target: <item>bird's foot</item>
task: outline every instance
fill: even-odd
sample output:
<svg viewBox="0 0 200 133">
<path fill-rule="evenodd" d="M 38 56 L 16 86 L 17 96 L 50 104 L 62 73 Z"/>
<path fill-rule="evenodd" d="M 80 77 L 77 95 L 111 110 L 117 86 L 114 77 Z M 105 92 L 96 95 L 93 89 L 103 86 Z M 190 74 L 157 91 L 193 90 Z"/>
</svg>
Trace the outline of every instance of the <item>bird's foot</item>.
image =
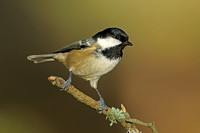
<svg viewBox="0 0 200 133">
<path fill-rule="evenodd" d="M 65 83 L 64 87 L 59 89 L 61 90 L 60 91 L 66 90 L 65 89 L 65 87 L 67 92 L 71 84 L 71 78 L 69 78 Z"/>
<path fill-rule="evenodd" d="M 101 114 L 103 112 L 104 108 L 105 108 L 107 112 L 108 108 L 106 104 L 105 103 L 103 98 L 99 98 L 101 99 L 98 101 L 100 104 L 100 108 L 98 110 L 100 111 L 97 113 Z"/>
</svg>

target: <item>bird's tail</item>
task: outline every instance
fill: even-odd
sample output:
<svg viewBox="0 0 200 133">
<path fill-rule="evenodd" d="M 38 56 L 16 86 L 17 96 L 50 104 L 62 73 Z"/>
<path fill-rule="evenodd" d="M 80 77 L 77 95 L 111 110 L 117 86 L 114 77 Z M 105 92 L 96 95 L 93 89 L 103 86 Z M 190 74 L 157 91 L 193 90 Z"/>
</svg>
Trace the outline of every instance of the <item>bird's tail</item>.
<svg viewBox="0 0 200 133">
<path fill-rule="evenodd" d="M 27 57 L 27 59 L 34 62 L 35 63 L 40 63 L 52 61 L 56 61 L 55 60 L 54 58 L 55 54 L 44 54 L 40 55 L 31 55 Z"/>
</svg>

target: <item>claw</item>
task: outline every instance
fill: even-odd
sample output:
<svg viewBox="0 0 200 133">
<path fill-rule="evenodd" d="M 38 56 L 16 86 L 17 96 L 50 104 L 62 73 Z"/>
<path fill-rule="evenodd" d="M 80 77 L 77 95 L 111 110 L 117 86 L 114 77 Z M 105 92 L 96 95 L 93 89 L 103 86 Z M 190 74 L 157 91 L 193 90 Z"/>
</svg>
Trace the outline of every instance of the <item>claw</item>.
<svg viewBox="0 0 200 133">
<path fill-rule="evenodd" d="M 65 89 L 65 87 L 67 92 L 71 84 L 71 75 L 72 71 L 69 71 L 69 77 L 67 81 L 66 81 L 64 86 L 61 88 L 60 87 L 60 91 L 66 90 Z"/>
<path fill-rule="evenodd" d="M 104 100 L 101 96 L 99 101 L 98 101 L 100 104 L 100 108 L 98 110 L 100 111 L 97 113 L 101 114 L 103 111 L 105 107 L 106 112 L 108 109 L 108 108 L 104 101 Z"/>
<path fill-rule="evenodd" d="M 61 87 L 60 90 L 61 91 L 65 90 L 66 87 L 66 92 L 68 90 L 71 84 L 71 78 L 69 78 L 65 83 L 65 84 L 62 89 Z"/>
</svg>

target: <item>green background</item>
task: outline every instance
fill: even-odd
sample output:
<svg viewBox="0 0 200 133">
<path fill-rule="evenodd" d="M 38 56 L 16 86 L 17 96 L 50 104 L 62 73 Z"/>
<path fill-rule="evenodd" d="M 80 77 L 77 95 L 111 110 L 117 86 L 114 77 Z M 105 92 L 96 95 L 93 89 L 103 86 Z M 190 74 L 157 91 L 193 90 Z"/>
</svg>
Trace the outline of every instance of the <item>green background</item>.
<svg viewBox="0 0 200 133">
<path fill-rule="evenodd" d="M 66 80 L 68 73 L 64 66 L 58 62 L 54 62 L 35 65 L 31 62 L 27 61 L 26 56 L 34 54 L 50 53 L 66 45 L 78 40 L 85 39 L 108 27 L 117 27 L 121 28 L 128 33 L 131 42 L 135 43 L 134 47 L 127 47 L 124 51 L 124 57 L 118 66 L 111 72 L 101 78 L 98 85 L 107 105 L 118 107 L 123 103 L 132 117 L 148 122 L 154 121 L 159 132 L 164 133 L 172 132 L 177 133 L 200 132 L 200 58 L 200 14 L 200 2 L 197 0 L 147 0 L 90 0 L 85 1 L 49 0 L 0 0 L 0 47 L 1 51 L 0 80 L 1 85 L 0 90 L 0 133 L 65 133 L 69 132 L 76 133 L 80 132 L 85 133 L 106 133 L 110 132 L 121 133 L 126 131 L 119 125 L 109 126 L 109 122 L 105 120 L 105 116 L 99 115 L 95 111 L 77 101 L 71 96 L 61 92 L 47 81 L 47 77 L 51 75 L 63 76 Z M 78 88 L 87 94 L 97 99 L 98 97 L 94 89 L 89 86 L 89 82 L 73 76 L 73 84 Z M 149 129 L 138 126 L 145 133 L 152 133 Z"/>
</svg>

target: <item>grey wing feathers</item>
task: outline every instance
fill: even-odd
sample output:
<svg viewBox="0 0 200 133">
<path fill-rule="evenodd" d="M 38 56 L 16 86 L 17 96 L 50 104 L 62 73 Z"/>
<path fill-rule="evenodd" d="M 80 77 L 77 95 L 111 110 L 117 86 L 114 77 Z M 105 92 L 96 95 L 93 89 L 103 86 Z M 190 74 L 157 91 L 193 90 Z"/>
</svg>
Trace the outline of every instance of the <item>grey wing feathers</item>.
<svg viewBox="0 0 200 133">
<path fill-rule="evenodd" d="M 94 43 L 94 40 L 90 38 L 91 39 L 89 39 L 78 41 L 66 46 L 66 47 L 60 49 L 54 52 L 55 53 L 61 53 L 70 52 L 72 50 L 78 50 L 84 48 L 86 48 L 90 46 Z"/>
<path fill-rule="evenodd" d="M 70 52 L 72 50 L 76 50 L 85 48 L 89 47 L 95 43 L 95 40 L 91 38 L 89 38 L 89 39 L 78 41 L 71 44 L 67 46 L 56 51 L 52 54 L 35 55 L 31 55 L 27 57 L 27 59 L 34 62 L 35 63 L 41 63 L 46 62 L 58 60 L 56 58 L 57 53 L 61 53 Z"/>
</svg>

